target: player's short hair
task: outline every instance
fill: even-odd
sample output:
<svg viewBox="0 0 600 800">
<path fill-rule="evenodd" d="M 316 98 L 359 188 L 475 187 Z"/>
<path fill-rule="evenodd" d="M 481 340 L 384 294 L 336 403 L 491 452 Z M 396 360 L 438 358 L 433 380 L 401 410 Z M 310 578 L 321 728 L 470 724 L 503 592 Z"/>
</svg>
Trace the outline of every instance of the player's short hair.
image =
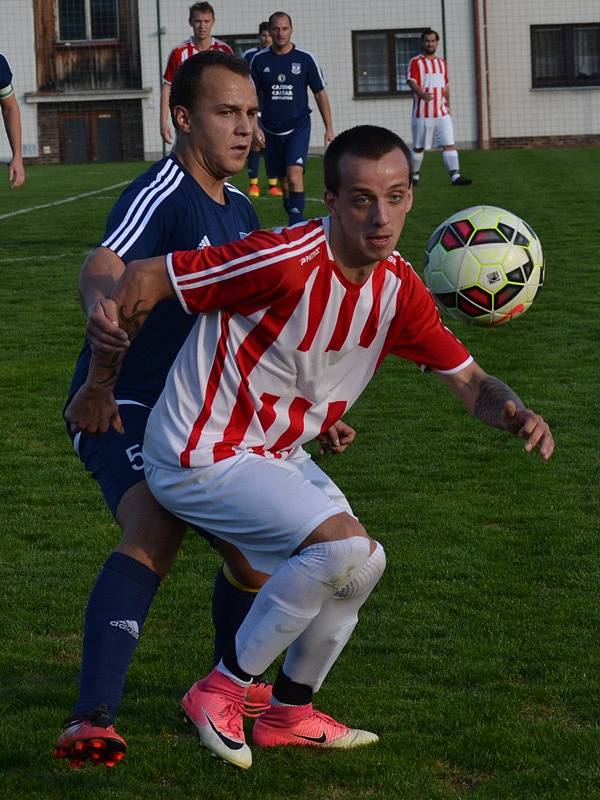
<svg viewBox="0 0 600 800">
<path fill-rule="evenodd" d="M 208 2 L 195 2 L 190 6 L 189 13 L 189 19 L 190 21 L 194 12 L 206 13 L 210 13 L 214 20 L 215 16 L 214 7 Z"/>
<path fill-rule="evenodd" d="M 289 23 L 290 27 L 293 27 L 291 17 L 287 12 L 280 11 L 276 11 L 271 14 L 268 19 L 269 29 L 273 24 L 274 19 L 278 17 L 283 16 L 287 18 Z"/>
<path fill-rule="evenodd" d="M 248 63 L 241 57 L 220 51 L 212 50 L 206 50 L 198 53 L 189 58 L 177 68 L 171 88 L 169 102 L 170 113 L 173 124 L 177 128 L 174 112 L 175 106 L 182 106 L 191 111 L 194 109 L 198 98 L 202 93 L 203 72 L 210 67 L 221 67 L 244 77 L 250 77 L 250 69 Z"/>
<path fill-rule="evenodd" d="M 259 35 L 264 31 L 266 31 L 270 30 L 270 26 L 268 21 L 262 21 L 259 26 L 259 27 L 258 31 Z"/>
<path fill-rule="evenodd" d="M 438 32 L 430 28 L 427 28 L 421 33 L 420 38 L 421 42 L 424 42 L 426 36 L 430 35 L 434 35 L 438 42 L 440 38 Z"/>
<path fill-rule="evenodd" d="M 411 153 L 409 148 L 403 140 L 395 133 L 386 128 L 370 125 L 360 125 L 349 129 L 338 135 L 326 149 L 323 164 L 325 188 L 337 196 L 339 192 L 341 180 L 339 163 L 343 155 L 348 155 L 369 160 L 377 160 L 395 149 L 401 150 L 407 161 L 410 179 L 412 182 L 411 167 Z"/>
</svg>

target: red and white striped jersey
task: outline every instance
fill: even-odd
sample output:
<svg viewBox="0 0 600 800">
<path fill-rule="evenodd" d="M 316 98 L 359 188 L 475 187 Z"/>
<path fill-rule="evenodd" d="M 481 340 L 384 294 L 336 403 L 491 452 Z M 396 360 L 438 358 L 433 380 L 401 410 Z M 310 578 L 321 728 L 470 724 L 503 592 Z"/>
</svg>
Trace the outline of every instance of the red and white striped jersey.
<svg viewBox="0 0 600 800">
<path fill-rule="evenodd" d="M 348 282 L 335 263 L 328 242 L 329 219 L 308 221 L 286 229 L 253 232 L 239 242 L 188 252 L 176 252 L 167 257 L 168 271 L 179 300 L 187 311 L 200 315 L 172 367 L 164 390 L 150 416 L 143 451 L 150 462 L 174 467 L 205 466 L 247 450 L 270 458 L 283 458 L 330 427 L 354 404 L 387 354 L 391 353 L 446 374 L 459 371 L 473 361 L 465 347 L 443 324 L 431 295 L 410 265 L 396 252 L 380 263 L 361 286 Z"/>
<path fill-rule="evenodd" d="M 183 62 L 200 51 L 195 47 L 193 37 L 178 45 L 171 51 L 163 77 L 164 82 L 171 84 L 177 69 Z M 226 53 L 233 54 L 233 50 L 229 45 L 222 41 L 215 38 L 211 38 L 211 44 L 208 50 L 218 50 Z"/>
<path fill-rule="evenodd" d="M 428 101 L 413 97 L 413 118 L 435 118 L 449 115 L 449 110 L 444 91 L 448 85 L 448 77 L 446 60 L 437 56 L 429 57 L 421 54 L 412 58 L 409 63 L 407 73 L 407 79 L 415 81 L 419 87 L 432 95 L 432 99 Z"/>
</svg>

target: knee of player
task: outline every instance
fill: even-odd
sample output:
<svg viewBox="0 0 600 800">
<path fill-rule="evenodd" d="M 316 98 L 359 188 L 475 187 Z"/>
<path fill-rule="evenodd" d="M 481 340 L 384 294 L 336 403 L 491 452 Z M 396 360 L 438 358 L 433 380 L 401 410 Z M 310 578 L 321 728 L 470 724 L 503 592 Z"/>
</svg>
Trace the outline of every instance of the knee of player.
<svg viewBox="0 0 600 800">
<path fill-rule="evenodd" d="M 130 515 L 121 520 L 122 524 L 122 535 L 117 550 L 130 556 L 162 576 L 168 572 L 174 561 L 186 529 L 185 523 L 173 517 L 160 514 L 154 520 L 150 514 L 146 514 L 141 520 Z"/>
<path fill-rule="evenodd" d="M 366 536 L 350 536 L 352 537 L 317 542 L 306 547 L 294 558 L 294 566 L 309 575 L 314 579 L 338 589 L 348 584 L 352 579 L 362 568 L 369 558 L 371 549 L 371 540 Z"/>
<path fill-rule="evenodd" d="M 383 546 L 378 542 L 374 542 L 375 547 L 367 560 L 363 566 L 351 579 L 348 583 L 341 587 L 336 592 L 335 597 L 339 599 L 349 599 L 355 597 L 361 597 L 366 598 L 375 587 L 381 578 L 386 568 L 386 556 Z"/>
</svg>

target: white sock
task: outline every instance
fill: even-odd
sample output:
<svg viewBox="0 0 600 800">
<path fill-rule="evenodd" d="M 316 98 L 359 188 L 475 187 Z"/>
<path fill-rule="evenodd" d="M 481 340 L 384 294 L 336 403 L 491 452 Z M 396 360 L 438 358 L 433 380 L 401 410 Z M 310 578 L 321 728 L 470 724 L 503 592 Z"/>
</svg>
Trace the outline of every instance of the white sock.
<svg viewBox="0 0 600 800">
<path fill-rule="evenodd" d="M 359 572 L 369 557 L 370 539 L 357 536 L 347 539 L 319 543 L 305 548 L 297 555 L 290 558 L 267 582 L 258 593 L 252 607 L 236 634 L 236 653 L 239 667 L 250 675 L 260 675 L 310 624 L 319 613 L 324 603 Z"/>
<path fill-rule="evenodd" d="M 328 673 L 348 641 L 358 621 L 358 612 L 383 574 L 386 562 L 385 554 L 381 545 L 377 543 L 376 547 L 362 568 L 350 582 L 324 603 L 321 611 L 301 635 L 289 647 L 283 667 L 284 674 L 295 682 L 310 686 L 315 692 L 319 689 Z"/>
<path fill-rule="evenodd" d="M 413 150 L 411 153 L 411 170 L 413 175 L 418 175 L 424 158 L 424 151 L 416 152 Z"/>
<path fill-rule="evenodd" d="M 454 150 L 443 150 L 442 155 L 443 162 L 453 180 L 460 176 L 459 165 L 459 156 L 458 152 L 455 148 Z"/>
<path fill-rule="evenodd" d="M 252 679 L 246 681 L 234 674 L 224 665 L 222 659 L 216 666 L 216 670 L 223 674 L 240 686 L 249 687 L 252 683 Z"/>
</svg>

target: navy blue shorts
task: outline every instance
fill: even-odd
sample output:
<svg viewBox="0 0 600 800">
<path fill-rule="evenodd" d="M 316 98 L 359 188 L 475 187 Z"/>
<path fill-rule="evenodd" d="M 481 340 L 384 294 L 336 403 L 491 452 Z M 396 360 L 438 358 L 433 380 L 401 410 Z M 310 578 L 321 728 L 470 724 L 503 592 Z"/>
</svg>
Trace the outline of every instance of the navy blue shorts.
<svg viewBox="0 0 600 800">
<path fill-rule="evenodd" d="M 107 505 L 114 517 L 118 505 L 122 497 L 128 489 L 145 479 L 142 447 L 146 425 L 151 408 L 132 401 L 119 401 L 119 410 L 125 430 L 125 434 L 118 434 L 111 428 L 104 434 L 97 436 L 86 435 L 82 433 L 74 434 L 68 431 L 75 450 L 87 470 L 99 485 Z"/>
<path fill-rule="evenodd" d="M 97 482 L 107 505 L 114 517 L 121 498 L 133 486 L 145 479 L 144 465 L 142 449 L 145 431 L 151 408 L 136 401 L 118 400 L 119 411 L 125 432 L 122 434 L 116 433 L 112 427 L 104 434 L 97 436 L 71 433 L 67 424 L 67 430 L 75 450 L 86 469 Z M 218 543 L 218 539 L 202 529 L 191 526 L 215 548 Z"/>
<path fill-rule="evenodd" d="M 288 134 L 282 135 L 276 135 L 264 130 L 265 140 L 265 162 L 268 175 L 275 177 L 285 177 L 288 166 L 298 166 L 305 169 L 308 152 L 311 128 L 309 120 L 306 124 Z"/>
</svg>

